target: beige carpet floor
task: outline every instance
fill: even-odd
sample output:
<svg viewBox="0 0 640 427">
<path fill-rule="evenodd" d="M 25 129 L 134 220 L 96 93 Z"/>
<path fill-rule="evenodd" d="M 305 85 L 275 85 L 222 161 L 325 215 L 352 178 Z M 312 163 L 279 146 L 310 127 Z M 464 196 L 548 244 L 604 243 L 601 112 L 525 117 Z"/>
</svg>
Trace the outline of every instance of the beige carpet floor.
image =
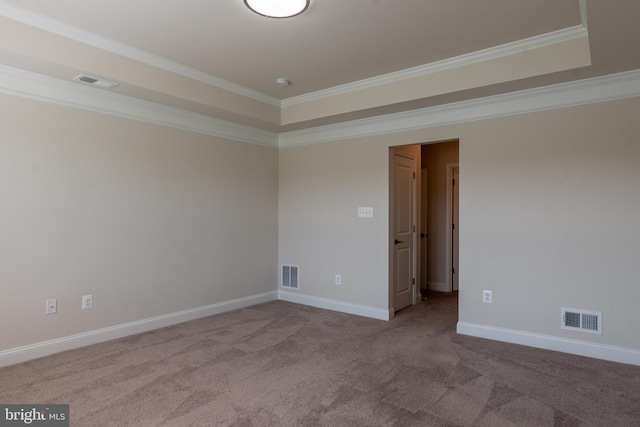
<svg viewBox="0 0 640 427">
<path fill-rule="evenodd" d="M 0 403 L 70 403 L 71 426 L 515 426 L 640 426 L 640 367 L 607 362 L 458 335 L 454 332 L 457 318 L 457 297 L 441 295 L 399 312 L 393 322 L 380 321 L 277 301 L 177 325 L 0 369 Z"/>
</svg>

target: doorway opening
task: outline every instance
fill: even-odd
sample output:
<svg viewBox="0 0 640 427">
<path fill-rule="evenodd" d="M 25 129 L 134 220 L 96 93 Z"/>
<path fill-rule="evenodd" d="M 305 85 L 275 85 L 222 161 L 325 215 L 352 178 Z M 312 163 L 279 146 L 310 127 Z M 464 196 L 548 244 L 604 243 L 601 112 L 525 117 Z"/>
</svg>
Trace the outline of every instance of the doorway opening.
<svg viewBox="0 0 640 427">
<path fill-rule="evenodd" d="M 403 193 L 405 197 L 413 191 L 409 189 L 401 190 L 393 159 L 390 163 L 390 288 L 390 307 L 397 311 L 402 308 L 395 302 L 401 298 L 395 295 L 398 288 L 397 278 L 415 281 L 413 305 L 430 294 L 456 294 L 459 289 L 458 277 L 460 269 L 458 263 L 459 241 L 459 193 L 460 177 L 458 140 L 445 141 L 400 147 L 393 147 L 390 151 L 390 160 L 399 153 L 405 153 L 416 157 L 416 179 L 410 184 L 408 179 L 406 185 L 414 185 L 416 197 L 412 204 L 404 202 L 400 204 L 413 212 L 404 214 L 399 211 L 399 198 Z M 406 254 L 405 260 L 409 257 L 416 261 L 412 266 L 407 262 L 399 264 L 395 241 L 402 240 L 397 237 L 393 221 L 399 218 L 413 218 L 412 229 L 413 255 Z"/>
<path fill-rule="evenodd" d="M 427 186 L 421 190 L 421 203 L 424 203 L 426 212 L 420 225 L 424 233 L 424 240 L 425 252 L 421 258 L 425 274 L 420 285 L 423 292 L 456 292 L 458 288 L 458 276 L 460 269 L 457 262 L 459 249 L 458 238 L 459 225 L 457 220 L 459 209 L 458 189 L 460 184 L 459 169 L 459 140 L 455 140 L 421 145 L 421 164 L 427 176 Z"/>
</svg>

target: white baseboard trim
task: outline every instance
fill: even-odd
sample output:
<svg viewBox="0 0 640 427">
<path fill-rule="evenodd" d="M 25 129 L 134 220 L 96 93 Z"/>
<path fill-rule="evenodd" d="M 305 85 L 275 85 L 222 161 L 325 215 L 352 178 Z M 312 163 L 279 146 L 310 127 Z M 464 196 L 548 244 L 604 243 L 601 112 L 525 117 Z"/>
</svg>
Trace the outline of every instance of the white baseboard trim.
<svg viewBox="0 0 640 427">
<path fill-rule="evenodd" d="M 450 289 L 447 283 L 441 282 L 433 282 L 429 281 L 428 283 L 427 281 L 427 289 L 442 292 L 450 292 Z"/>
<path fill-rule="evenodd" d="M 535 333 L 463 322 L 457 322 L 457 333 L 482 338 L 550 350 L 610 361 L 640 366 L 640 349 L 635 349 L 601 344 Z"/>
<path fill-rule="evenodd" d="M 276 291 L 269 292 L 217 303 L 205 306 L 113 326 L 69 336 L 11 349 L 0 351 L 0 367 L 7 366 L 64 351 L 128 336 L 184 322 L 230 311 L 266 302 L 276 300 L 278 296 Z"/>
<path fill-rule="evenodd" d="M 393 312 L 388 309 L 382 309 L 339 301 L 284 291 L 278 291 L 278 299 L 285 301 L 334 311 L 387 321 L 393 318 Z"/>
</svg>

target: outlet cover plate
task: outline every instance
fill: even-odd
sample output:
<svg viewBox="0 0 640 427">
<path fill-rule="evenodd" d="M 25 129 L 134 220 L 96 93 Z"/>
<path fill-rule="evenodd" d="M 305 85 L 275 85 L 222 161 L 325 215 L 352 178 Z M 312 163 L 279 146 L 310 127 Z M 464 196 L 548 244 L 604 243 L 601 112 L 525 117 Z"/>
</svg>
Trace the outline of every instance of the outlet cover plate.
<svg viewBox="0 0 640 427">
<path fill-rule="evenodd" d="M 82 310 L 92 308 L 92 295 L 84 295 L 82 298 Z"/>
<path fill-rule="evenodd" d="M 488 290 L 483 290 L 482 299 L 484 304 L 485 303 L 492 303 L 492 291 Z"/>
<path fill-rule="evenodd" d="M 48 314 L 53 314 L 57 313 L 57 299 L 48 299 L 50 300 L 46 300 L 46 309 L 45 313 Z"/>
</svg>

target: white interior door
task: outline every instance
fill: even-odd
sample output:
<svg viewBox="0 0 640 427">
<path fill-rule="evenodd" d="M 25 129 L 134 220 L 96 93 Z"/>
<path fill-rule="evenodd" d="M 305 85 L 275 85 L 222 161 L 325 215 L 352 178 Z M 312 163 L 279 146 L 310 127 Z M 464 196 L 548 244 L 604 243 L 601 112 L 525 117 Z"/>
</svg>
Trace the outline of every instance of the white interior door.
<svg viewBox="0 0 640 427">
<path fill-rule="evenodd" d="M 393 264 L 393 309 L 397 311 L 415 302 L 414 257 L 414 251 L 416 183 L 415 179 L 416 161 L 414 157 L 406 153 L 394 152 L 393 171 L 393 231 L 392 236 Z"/>
</svg>

